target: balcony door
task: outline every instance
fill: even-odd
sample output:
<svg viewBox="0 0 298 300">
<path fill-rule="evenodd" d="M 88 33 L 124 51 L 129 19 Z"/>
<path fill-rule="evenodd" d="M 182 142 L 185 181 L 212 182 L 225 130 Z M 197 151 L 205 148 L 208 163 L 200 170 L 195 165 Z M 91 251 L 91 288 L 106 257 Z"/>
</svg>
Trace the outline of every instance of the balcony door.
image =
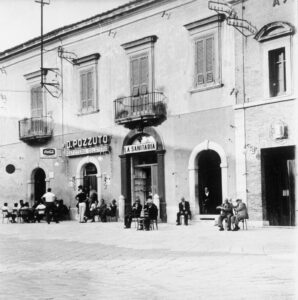
<svg viewBox="0 0 298 300">
<path fill-rule="evenodd" d="M 37 134 L 42 134 L 43 130 L 43 118 L 42 120 L 43 114 L 43 107 L 44 107 L 43 103 L 42 88 L 38 86 L 31 89 L 31 118 L 32 118 L 31 122 L 30 131 Z"/>
<path fill-rule="evenodd" d="M 144 54 L 137 56 L 131 58 L 130 66 L 131 72 L 130 71 L 131 77 L 131 85 L 132 105 L 131 109 L 133 114 L 137 115 L 141 112 L 145 112 L 150 110 L 148 93 L 149 91 L 148 86 L 149 88 L 149 68 L 148 53 L 144 53 Z"/>
</svg>

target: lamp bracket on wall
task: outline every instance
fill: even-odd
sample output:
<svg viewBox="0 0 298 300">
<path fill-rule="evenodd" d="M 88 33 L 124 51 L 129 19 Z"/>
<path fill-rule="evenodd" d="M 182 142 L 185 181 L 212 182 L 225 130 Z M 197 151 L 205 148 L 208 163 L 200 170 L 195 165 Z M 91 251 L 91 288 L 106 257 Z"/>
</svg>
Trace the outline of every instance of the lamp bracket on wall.
<svg viewBox="0 0 298 300">
<path fill-rule="evenodd" d="M 74 52 L 66 51 L 65 50 L 62 46 L 59 46 L 58 49 L 58 57 L 59 57 L 66 60 L 67 61 L 72 64 L 74 64 L 74 59 L 76 59 L 78 57 Z"/>
</svg>

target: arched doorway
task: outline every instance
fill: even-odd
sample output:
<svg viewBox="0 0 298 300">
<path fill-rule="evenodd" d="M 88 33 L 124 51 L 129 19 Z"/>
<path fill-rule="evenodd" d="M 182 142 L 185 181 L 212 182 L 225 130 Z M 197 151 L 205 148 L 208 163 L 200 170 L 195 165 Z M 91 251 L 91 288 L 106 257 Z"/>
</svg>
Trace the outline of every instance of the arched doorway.
<svg viewBox="0 0 298 300">
<path fill-rule="evenodd" d="M 90 190 L 95 190 L 97 193 L 97 170 L 96 166 L 92 163 L 86 163 L 88 164 L 84 165 L 83 172 L 83 186 L 87 189 L 88 193 Z"/>
<path fill-rule="evenodd" d="M 164 161 L 165 151 L 163 147 L 163 143 L 159 135 L 154 128 L 147 127 L 141 132 L 133 129 L 125 138 L 123 142 L 121 161 L 121 193 L 125 198 L 125 210 L 129 211 L 132 203 L 137 196 L 141 198 L 141 202 L 144 202 L 147 197 L 156 194 L 159 196 L 159 215 L 162 221 L 166 222 L 167 220 L 165 190 Z"/>
<path fill-rule="evenodd" d="M 218 214 L 218 212 L 215 207 L 218 206 L 222 203 L 222 190 L 221 167 L 220 168 L 221 161 L 219 155 L 215 151 L 211 150 L 205 150 L 200 152 L 198 156 L 198 177 L 199 197 L 198 202 L 199 200 L 199 205 L 201 214 Z M 202 210 L 202 205 L 204 197 L 205 192 L 204 190 L 207 186 L 209 190 L 209 198 L 208 196 L 210 202 L 207 207 L 206 211 Z"/>
<path fill-rule="evenodd" d="M 194 214 L 200 214 L 201 212 L 199 204 L 200 200 L 200 196 L 199 169 L 199 160 L 200 156 L 203 152 L 208 150 L 212 150 L 219 156 L 220 160 L 220 165 L 219 165 L 221 173 L 221 191 L 222 199 L 226 198 L 228 194 L 228 174 L 227 169 L 228 167 L 227 162 L 227 158 L 224 149 L 218 144 L 212 141 L 206 140 L 201 143 L 195 146 L 190 156 L 188 165 L 189 179 L 190 203 L 192 211 L 194 211 Z M 201 159 L 202 161 L 204 156 L 203 155 Z M 203 169 L 204 169 L 204 165 L 202 165 Z M 212 156 L 215 157 L 215 155 Z"/>
<path fill-rule="evenodd" d="M 32 200 L 36 200 L 39 201 L 46 191 L 46 183 L 45 178 L 46 180 L 46 175 L 43 169 L 41 168 L 37 168 L 34 172 L 34 199 Z"/>
</svg>

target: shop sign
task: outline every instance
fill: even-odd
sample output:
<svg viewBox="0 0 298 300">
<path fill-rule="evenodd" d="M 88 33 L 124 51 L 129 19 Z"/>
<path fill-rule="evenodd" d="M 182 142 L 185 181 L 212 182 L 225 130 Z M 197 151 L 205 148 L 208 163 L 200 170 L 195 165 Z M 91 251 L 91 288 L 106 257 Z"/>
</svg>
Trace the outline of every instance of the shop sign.
<svg viewBox="0 0 298 300">
<path fill-rule="evenodd" d="M 57 158 L 57 150 L 56 148 L 52 148 L 48 147 L 46 148 L 40 148 L 40 158 L 45 159 L 53 159 Z"/>
<path fill-rule="evenodd" d="M 286 0 L 273 0 L 273 7 L 277 6 L 275 5 L 280 5 L 280 2 L 285 3 L 288 1 Z"/>
<path fill-rule="evenodd" d="M 68 156 L 76 156 L 85 155 L 98 154 L 98 153 L 102 154 L 109 153 L 109 145 L 101 145 L 101 146 L 89 148 L 84 148 L 70 149 L 66 149 L 65 155 Z"/>
<path fill-rule="evenodd" d="M 68 156 L 76 156 L 85 155 L 98 154 L 98 153 L 102 154 L 109 153 L 110 147 L 109 145 L 111 140 L 111 136 L 105 135 L 101 136 L 98 136 L 83 138 L 72 140 L 66 142 L 66 148 L 65 155 Z"/>
<path fill-rule="evenodd" d="M 101 136 L 97 136 L 84 138 L 72 140 L 66 142 L 66 148 L 69 149 L 82 148 L 95 147 L 99 145 L 103 145 L 110 144 L 111 138 L 111 136 L 105 135 Z"/>
<path fill-rule="evenodd" d="M 132 145 L 124 146 L 124 154 L 128 154 L 140 152 L 153 151 L 157 150 L 156 149 L 156 144 L 155 142 L 151 142 L 149 143 L 145 143 Z"/>
</svg>

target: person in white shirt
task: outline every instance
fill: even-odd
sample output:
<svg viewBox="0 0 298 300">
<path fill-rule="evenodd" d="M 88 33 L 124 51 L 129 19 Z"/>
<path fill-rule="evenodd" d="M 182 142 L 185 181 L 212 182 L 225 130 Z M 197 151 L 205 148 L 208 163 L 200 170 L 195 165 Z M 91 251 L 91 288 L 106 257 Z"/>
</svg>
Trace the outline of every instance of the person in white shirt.
<svg viewBox="0 0 298 300">
<path fill-rule="evenodd" d="M 11 220 L 10 220 L 12 223 L 16 223 L 15 218 L 16 220 L 16 214 L 12 213 L 12 209 L 9 207 L 7 203 L 4 203 L 4 204 L 1 209 L 2 209 L 3 215 L 3 217 L 8 218 L 8 221 L 11 217 Z"/>
<path fill-rule="evenodd" d="M 35 222 L 36 220 L 39 224 L 40 222 L 40 220 L 44 217 L 45 213 L 46 206 L 42 203 L 40 203 L 36 206 L 35 211 Z"/>
<path fill-rule="evenodd" d="M 44 199 L 46 208 L 45 212 L 46 216 L 46 220 L 48 224 L 50 224 L 51 218 L 51 213 L 53 209 L 54 202 L 56 199 L 56 198 L 55 194 L 51 192 L 51 188 L 48 188 L 46 193 L 42 196 L 42 199 Z"/>
</svg>

